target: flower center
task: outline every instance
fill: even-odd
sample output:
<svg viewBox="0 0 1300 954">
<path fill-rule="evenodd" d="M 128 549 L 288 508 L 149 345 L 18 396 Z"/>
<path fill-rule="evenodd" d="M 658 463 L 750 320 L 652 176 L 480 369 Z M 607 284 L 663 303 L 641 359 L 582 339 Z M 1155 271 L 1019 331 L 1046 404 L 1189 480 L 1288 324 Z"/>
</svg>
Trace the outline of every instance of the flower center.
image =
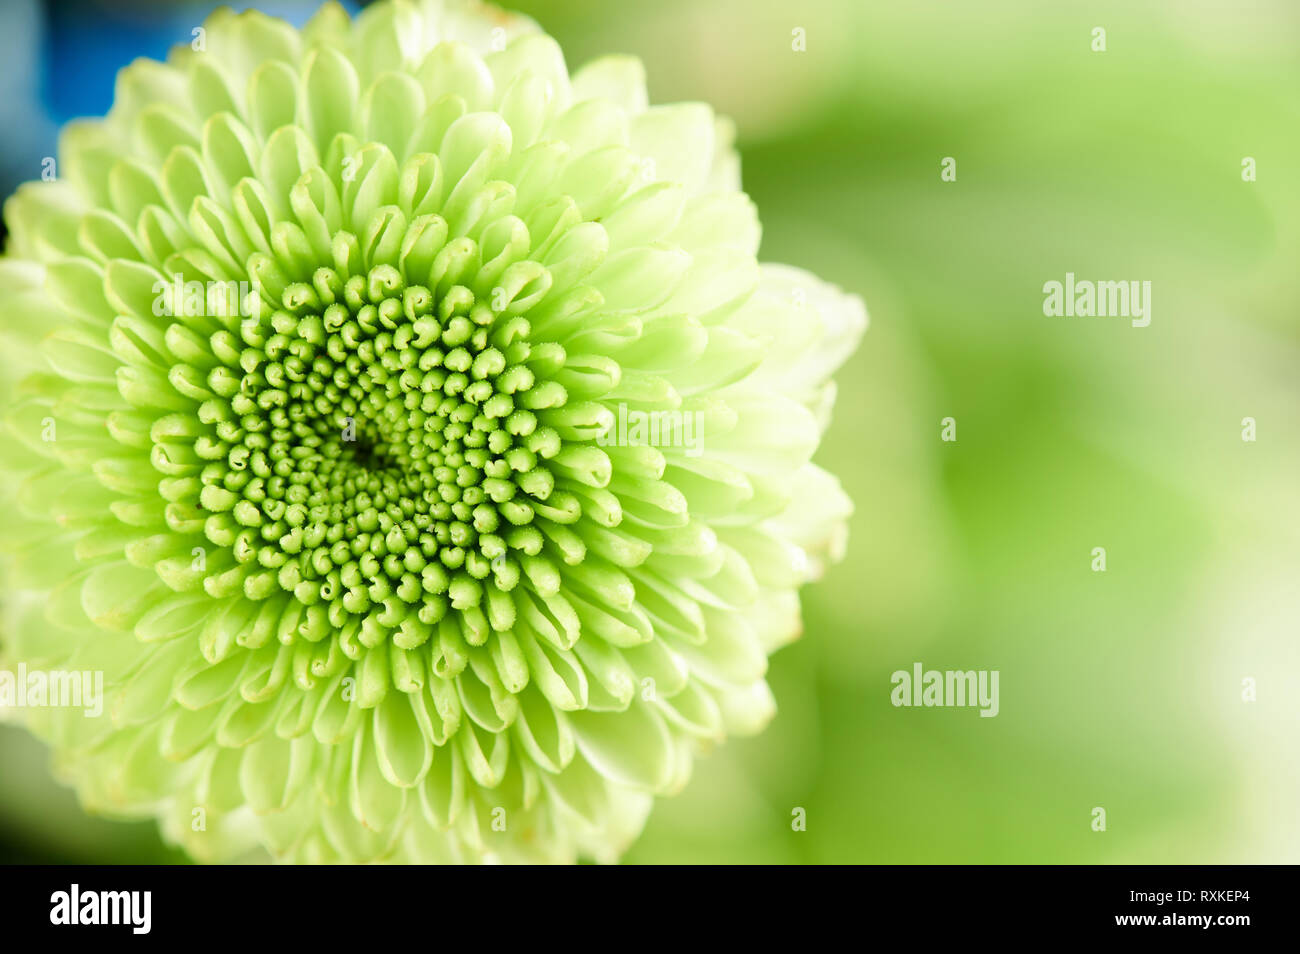
<svg viewBox="0 0 1300 954">
<path fill-rule="evenodd" d="M 199 501 L 210 541 L 231 549 L 236 562 L 259 570 L 244 580 L 245 594 L 262 599 L 281 587 L 312 610 L 306 624 L 345 626 L 350 618 L 375 616 L 386 629 L 409 621 L 407 642 L 418 644 L 449 609 L 478 606 L 487 577 L 507 592 L 519 579 L 517 556 L 535 556 L 545 541 L 533 521 L 556 485 L 544 462 L 561 450 L 557 431 L 540 425 L 535 410 L 563 403 L 564 389 L 554 381 L 539 381 L 530 364 L 551 367 L 564 363 L 559 344 L 530 345 L 528 320 L 519 315 L 500 315 L 463 284 L 436 290 L 404 282 L 398 269 L 382 265 L 344 280 L 332 269 L 319 268 L 311 282 L 286 287 L 280 308 L 213 336 L 213 352 L 222 362 L 206 379 L 215 399 L 200 407 L 200 420 L 214 426 L 215 440 L 196 442 L 196 452 L 206 458 Z"/>
</svg>

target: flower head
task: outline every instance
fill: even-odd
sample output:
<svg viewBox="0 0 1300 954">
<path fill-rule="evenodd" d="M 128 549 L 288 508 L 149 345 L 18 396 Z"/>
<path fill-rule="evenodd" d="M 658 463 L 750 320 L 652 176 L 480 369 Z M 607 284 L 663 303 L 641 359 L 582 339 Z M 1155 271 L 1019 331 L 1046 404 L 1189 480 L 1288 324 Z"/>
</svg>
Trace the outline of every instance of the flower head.
<svg viewBox="0 0 1300 954">
<path fill-rule="evenodd" d="M 108 118 L 65 130 L 55 181 L 28 183 L 4 207 L 12 238 L 0 268 L 7 356 L 0 374 L 10 441 L 0 477 L 20 513 L 7 523 L 5 661 L 105 673 L 104 717 L 56 708 L 29 711 L 88 807 L 125 816 L 153 816 L 198 858 L 222 858 L 261 844 L 286 860 L 410 861 L 614 859 L 641 827 L 653 796 L 680 788 L 701 745 L 763 726 L 774 705 L 763 680 L 768 653 L 799 633 L 797 591 L 839 548 L 849 505 L 834 479 L 811 463 L 834 396 L 830 377 L 866 326 L 861 303 L 795 269 L 757 264 L 758 219 L 740 184 L 729 126 L 701 104 L 648 107 L 639 62 L 609 57 L 569 75 L 557 44 L 525 19 L 472 3 L 393 1 L 372 6 L 354 22 L 329 4 L 301 32 L 257 12 L 214 14 L 195 46 L 123 70 Z"/>
</svg>

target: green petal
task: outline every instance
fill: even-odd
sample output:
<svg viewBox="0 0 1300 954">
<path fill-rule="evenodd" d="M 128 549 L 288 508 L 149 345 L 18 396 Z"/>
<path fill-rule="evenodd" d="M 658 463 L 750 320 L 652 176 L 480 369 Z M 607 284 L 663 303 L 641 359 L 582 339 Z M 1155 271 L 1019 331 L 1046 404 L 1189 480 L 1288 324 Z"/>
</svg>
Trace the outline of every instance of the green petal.
<svg viewBox="0 0 1300 954">
<path fill-rule="evenodd" d="M 570 715 L 579 751 L 598 773 L 619 784 L 656 792 L 667 786 L 672 779 L 675 755 L 671 736 L 662 718 L 650 706 L 636 702 L 624 713 L 579 712 Z"/>
</svg>

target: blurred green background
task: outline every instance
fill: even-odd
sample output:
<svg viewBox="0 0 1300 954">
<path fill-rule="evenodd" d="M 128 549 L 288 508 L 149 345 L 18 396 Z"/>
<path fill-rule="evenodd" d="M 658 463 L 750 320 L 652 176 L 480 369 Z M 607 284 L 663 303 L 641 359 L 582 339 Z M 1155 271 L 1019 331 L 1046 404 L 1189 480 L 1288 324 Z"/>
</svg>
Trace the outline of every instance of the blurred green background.
<svg viewBox="0 0 1300 954">
<path fill-rule="evenodd" d="M 764 736 L 734 741 L 700 761 L 687 791 L 659 804 L 628 862 L 1300 863 L 1300 137 L 1300 8 L 1292 0 L 1108 3 L 707 0 L 612 5 L 605 0 L 515 2 L 560 40 L 572 67 L 605 52 L 637 53 L 647 63 L 652 101 L 704 99 L 737 120 L 745 185 L 763 214 L 763 259 L 806 266 L 866 299 L 872 328 L 842 373 L 835 420 L 818 460 L 840 476 L 857 505 L 846 560 L 805 593 L 805 638 L 773 658 L 770 677 L 781 711 Z M 44 754 L 13 730 L 0 730 L 0 823 L 19 858 L 98 861 L 171 860 L 150 827 L 87 820 L 43 774 Z M 930 669 L 1000 670 L 1000 715 L 988 720 L 971 709 L 893 708 L 889 675 L 918 661 Z M 1043 283 L 1077 277 L 1152 282 L 1152 322 L 1043 316 Z M 943 417 L 956 418 L 957 442 L 939 440 Z M 1107 549 L 1107 572 L 1091 571 L 1093 547 Z M 957 181 L 940 180 L 943 157 L 956 158 Z M 1242 182 L 1242 158 L 1256 159 L 1258 181 Z M 1242 441 L 1242 418 L 1257 420 L 1258 441 Z M 1093 807 L 1107 810 L 1107 831 L 1091 830 Z M 807 831 L 791 831 L 794 808 L 807 810 Z M 1257 681 L 1257 702 L 1242 701 L 1244 678 Z M 1106 52 L 1092 51 L 1094 27 L 1106 29 Z M 792 50 L 793 30 L 805 30 L 806 51 Z"/>
</svg>

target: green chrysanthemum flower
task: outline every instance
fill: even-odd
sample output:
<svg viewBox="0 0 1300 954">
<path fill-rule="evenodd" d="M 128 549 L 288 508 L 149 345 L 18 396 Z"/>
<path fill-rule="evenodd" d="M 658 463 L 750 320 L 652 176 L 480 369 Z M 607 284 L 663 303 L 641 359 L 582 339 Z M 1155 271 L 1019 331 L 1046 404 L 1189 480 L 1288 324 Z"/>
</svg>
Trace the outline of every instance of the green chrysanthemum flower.
<svg viewBox="0 0 1300 954">
<path fill-rule="evenodd" d="M 215 14 L 202 43 L 124 70 L 109 117 L 65 130 L 56 180 L 26 184 L 4 207 L 12 238 L 1 265 L 7 441 L 2 480 L 19 513 L 7 520 L 5 663 L 105 673 L 106 712 L 27 710 L 91 810 L 159 820 L 196 858 L 225 858 L 262 844 L 286 861 L 612 860 L 640 830 L 653 796 L 679 789 L 702 745 L 763 726 L 774 706 L 764 680 L 767 654 L 799 633 L 797 591 L 840 547 L 849 504 L 834 479 L 810 463 L 834 397 L 829 378 L 866 326 L 862 304 L 796 269 L 757 265 L 758 221 L 740 183 L 728 126 L 700 104 L 648 107 L 639 62 L 604 58 L 569 76 L 558 46 L 528 20 L 469 3 L 397 1 L 372 6 L 354 23 L 330 4 L 301 32 L 260 14 Z"/>
</svg>

